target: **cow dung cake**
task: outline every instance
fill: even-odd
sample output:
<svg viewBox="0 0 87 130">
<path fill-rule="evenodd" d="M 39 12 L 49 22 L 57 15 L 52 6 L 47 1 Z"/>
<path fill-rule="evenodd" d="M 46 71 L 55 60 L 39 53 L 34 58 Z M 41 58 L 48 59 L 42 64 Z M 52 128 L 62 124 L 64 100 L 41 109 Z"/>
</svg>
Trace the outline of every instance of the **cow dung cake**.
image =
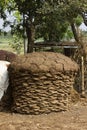
<svg viewBox="0 0 87 130">
<path fill-rule="evenodd" d="M 73 87 L 75 76 L 78 70 L 78 65 L 73 61 L 69 58 L 59 53 L 49 52 L 36 52 L 24 55 L 23 55 L 16 57 L 15 61 L 13 61 L 9 67 L 9 72 L 10 84 L 12 88 L 12 99 L 11 110 L 14 112 L 16 112 L 24 114 L 39 114 L 46 113 L 63 111 L 67 110 L 69 105 L 71 101 L 72 94 L 71 94 Z"/>
<path fill-rule="evenodd" d="M 8 61 L 11 62 L 16 58 L 16 54 L 15 53 L 4 50 L 0 50 L 0 60 Z"/>
</svg>

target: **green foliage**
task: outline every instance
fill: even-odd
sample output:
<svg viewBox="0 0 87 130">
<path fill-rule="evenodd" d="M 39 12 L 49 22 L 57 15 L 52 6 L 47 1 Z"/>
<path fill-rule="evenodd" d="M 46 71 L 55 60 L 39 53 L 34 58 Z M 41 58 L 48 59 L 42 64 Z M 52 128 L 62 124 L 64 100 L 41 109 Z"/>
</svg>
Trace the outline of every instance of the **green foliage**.
<svg viewBox="0 0 87 130">
<path fill-rule="evenodd" d="M 73 23 L 75 23 L 78 27 L 82 21 L 82 11 L 83 13 L 86 9 L 87 11 L 87 0 L 49 0 L 6 0 L 4 3 L 3 0 L 1 0 L 2 9 L 7 7 L 8 11 L 10 12 L 14 10 L 14 15 L 16 18 L 15 22 L 11 25 L 12 29 L 12 33 L 17 33 L 16 30 L 23 35 L 24 33 L 25 32 L 26 32 L 26 36 L 28 40 L 28 44 L 32 44 L 32 40 L 33 42 L 36 36 L 36 38 L 42 37 L 45 39 L 43 40 L 55 41 L 59 41 L 66 36 L 67 38 L 67 39 L 72 37 L 72 34 L 69 29 L 67 32 L 68 26 L 69 26 Z M 3 14 L 1 10 L 1 17 L 5 18 L 4 13 Z M 35 36 L 33 32 L 32 34 L 32 29 L 34 33 L 35 31 Z M 6 7 L 5 7 L 5 3 L 6 1 Z M 32 28 L 33 26 L 33 30 Z"/>
<path fill-rule="evenodd" d="M 79 15 L 78 16 L 75 20 L 76 25 L 79 27 L 83 21 L 82 17 Z"/>
<path fill-rule="evenodd" d="M 0 18 L 6 19 L 6 16 L 4 11 L 5 7 L 4 4 L 5 4 L 3 0 L 1 0 L 0 3 Z"/>
<path fill-rule="evenodd" d="M 9 44 L 14 50 L 15 52 L 16 50 L 17 54 L 20 54 L 21 50 L 21 49 L 23 46 L 23 42 L 22 38 L 18 37 L 20 36 L 14 35 L 13 36 L 13 42 L 9 43 Z"/>
<path fill-rule="evenodd" d="M 17 9 L 14 13 L 13 11 L 13 15 L 16 19 L 17 23 L 20 23 L 21 20 L 21 16 L 19 11 Z"/>
<path fill-rule="evenodd" d="M 37 25 L 36 34 L 36 38 L 43 37 L 45 41 L 55 41 L 59 42 L 63 37 L 65 32 L 66 32 L 68 25 L 68 23 L 67 22 L 59 21 L 58 22 L 58 17 L 54 15 L 50 15 L 52 16 L 44 16 L 42 23 L 38 26 Z"/>
<path fill-rule="evenodd" d="M 74 39 L 73 34 L 70 28 L 70 27 L 68 27 L 63 37 L 64 42 L 66 39 L 68 41 L 72 39 L 73 37 Z"/>
</svg>

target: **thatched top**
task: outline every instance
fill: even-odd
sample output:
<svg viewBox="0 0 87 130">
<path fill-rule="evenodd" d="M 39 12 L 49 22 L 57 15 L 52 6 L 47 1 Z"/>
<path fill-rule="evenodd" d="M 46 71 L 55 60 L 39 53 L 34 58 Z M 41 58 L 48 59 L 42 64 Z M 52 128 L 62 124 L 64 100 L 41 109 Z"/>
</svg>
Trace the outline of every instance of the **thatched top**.
<svg viewBox="0 0 87 130">
<path fill-rule="evenodd" d="M 15 61 L 13 61 L 10 67 L 13 69 L 21 71 L 22 70 L 27 70 L 31 72 L 41 72 L 45 71 L 43 72 L 51 71 L 55 72 L 60 71 L 77 71 L 78 69 L 78 65 L 73 61 L 69 58 L 59 53 L 49 52 L 35 52 L 33 53 L 32 53 L 24 55 L 18 56 Z"/>
</svg>

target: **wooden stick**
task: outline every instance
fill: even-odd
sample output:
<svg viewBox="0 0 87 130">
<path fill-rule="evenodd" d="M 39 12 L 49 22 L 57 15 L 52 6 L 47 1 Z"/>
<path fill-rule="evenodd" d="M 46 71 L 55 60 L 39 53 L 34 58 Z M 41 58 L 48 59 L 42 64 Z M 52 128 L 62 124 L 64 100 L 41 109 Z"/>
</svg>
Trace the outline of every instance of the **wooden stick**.
<svg viewBox="0 0 87 130">
<path fill-rule="evenodd" d="M 82 63 L 82 68 L 81 66 L 82 72 L 82 95 L 85 95 L 85 91 L 84 82 L 84 59 L 82 55 L 81 59 Z"/>
</svg>

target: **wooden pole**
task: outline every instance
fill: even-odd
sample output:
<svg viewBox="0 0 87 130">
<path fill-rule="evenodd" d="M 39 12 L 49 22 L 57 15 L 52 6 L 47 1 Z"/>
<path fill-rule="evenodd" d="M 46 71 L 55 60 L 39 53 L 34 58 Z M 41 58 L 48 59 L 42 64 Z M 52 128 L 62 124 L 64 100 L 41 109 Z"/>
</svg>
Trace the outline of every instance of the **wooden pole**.
<svg viewBox="0 0 87 130">
<path fill-rule="evenodd" d="M 81 75 L 82 79 L 82 95 L 85 95 L 85 91 L 84 82 L 84 59 L 82 55 L 81 59 L 82 63 L 81 61 L 82 66 L 81 64 L 82 73 L 81 71 L 82 75 L 82 77 Z"/>
</svg>

